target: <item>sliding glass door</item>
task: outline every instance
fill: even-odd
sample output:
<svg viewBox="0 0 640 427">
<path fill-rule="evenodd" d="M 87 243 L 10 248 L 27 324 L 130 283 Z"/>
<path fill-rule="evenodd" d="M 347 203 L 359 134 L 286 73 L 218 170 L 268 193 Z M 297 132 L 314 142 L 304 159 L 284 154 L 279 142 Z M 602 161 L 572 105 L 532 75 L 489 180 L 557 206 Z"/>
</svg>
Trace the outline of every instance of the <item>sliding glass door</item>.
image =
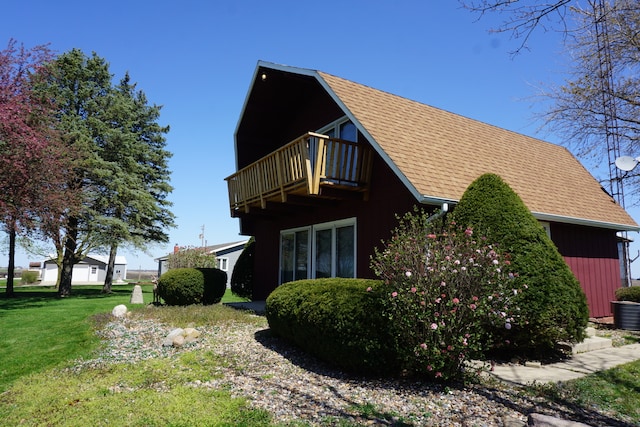
<svg viewBox="0 0 640 427">
<path fill-rule="evenodd" d="M 281 233 L 280 282 L 284 283 L 289 281 L 310 278 L 343 277 L 356 277 L 355 265 L 356 249 L 355 241 L 356 237 L 356 222 L 353 218 L 344 220 L 314 225 L 303 229 L 286 230 Z"/>
</svg>

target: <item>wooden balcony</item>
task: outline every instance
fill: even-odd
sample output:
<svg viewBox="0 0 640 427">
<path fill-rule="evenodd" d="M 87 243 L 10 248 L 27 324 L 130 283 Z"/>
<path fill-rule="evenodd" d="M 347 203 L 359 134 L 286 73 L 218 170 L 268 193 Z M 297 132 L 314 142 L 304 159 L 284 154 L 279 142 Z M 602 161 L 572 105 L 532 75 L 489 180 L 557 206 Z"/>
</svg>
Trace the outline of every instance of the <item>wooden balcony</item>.
<svg viewBox="0 0 640 427">
<path fill-rule="evenodd" d="M 228 184 L 229 198 L 232 218 L 248 212 L 254 208 L 267 209 L 268 202 L 288 203 L 288 196 L 294 195 L 321 198 L 340 198 L 339 194 L 346 194 L 357 192 L 367 194 L 372 169 L 373 151 L 362 144 L 333 138 L 315 133 L 308 133 L 226 178 Z M 329 188 L 340 191 L 322 191 Z"/>
</svg>

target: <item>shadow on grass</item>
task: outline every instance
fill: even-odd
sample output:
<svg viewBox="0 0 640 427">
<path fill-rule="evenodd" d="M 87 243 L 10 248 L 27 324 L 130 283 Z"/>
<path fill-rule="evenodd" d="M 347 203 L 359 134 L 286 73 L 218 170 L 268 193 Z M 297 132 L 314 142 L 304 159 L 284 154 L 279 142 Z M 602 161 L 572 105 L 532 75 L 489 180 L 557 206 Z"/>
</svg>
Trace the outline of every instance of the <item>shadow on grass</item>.
<svg viewBox="0 0 640 427">
<path fill-rule="evenodd" d="M 8 310 L 40 307 L 52 301 L 80 299 L 80 300 L 93 299 L 101 299 L 127 296 L 131 294 L 134 285 L 113 287 L 111 293 L 102 293 L 102 286 L 89 286 L 84 285 L 73 287 L 70 296 L 63 298 L 59 297 L 57 291 L 54 287 L 34 287 L 22 288 L 18 287 L 14 289 L 14 296 L 8 297 L 4 291 L 0 291 L 0 310 Z"/>
</svg>

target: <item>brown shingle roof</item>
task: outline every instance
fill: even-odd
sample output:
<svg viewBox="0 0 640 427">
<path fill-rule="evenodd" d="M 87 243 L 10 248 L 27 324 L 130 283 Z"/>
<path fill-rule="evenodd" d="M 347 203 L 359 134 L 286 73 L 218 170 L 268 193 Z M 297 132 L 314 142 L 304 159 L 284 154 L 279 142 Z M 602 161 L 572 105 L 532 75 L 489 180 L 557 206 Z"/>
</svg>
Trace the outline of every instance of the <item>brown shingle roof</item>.
<svg viewBox="0 0 640 427">
<path fill-rule="evenodd" d="M 324 73 L 318 72 L 319 76 L 370 138 L 374 146 L 420 200 L 428 198 L 457 201 L 471 182 L 481 175 L 488 172 L 500 175 L 523 200 L 529 209 L 540 218 L 580 223 L 584 222 L 619 229 L 638 229 L 638 224 L 602 188 L 596 180 L 568 150 L 559 146 L 458 115 Z"/>
</svg>

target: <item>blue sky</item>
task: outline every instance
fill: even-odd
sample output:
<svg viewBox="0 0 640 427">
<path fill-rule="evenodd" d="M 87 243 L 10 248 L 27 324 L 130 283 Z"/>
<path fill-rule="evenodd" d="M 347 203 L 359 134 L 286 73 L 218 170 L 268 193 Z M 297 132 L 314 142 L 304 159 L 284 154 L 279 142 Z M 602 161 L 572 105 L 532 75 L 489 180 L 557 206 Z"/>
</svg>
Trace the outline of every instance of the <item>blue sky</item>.
<svg viewBox="0 0 640 427">
<path fill-rule="evenodd" d="M 177 228 L 169 230 L 170 244 L 151 246 L 147 255 L 138 251 L 122 251 L 131 269 L 157 267 L 153 259 L 170 252 L 174 244 L 199 246 L 202 225 L 208 245 L 240 240 L 238 222 L 229 216 L 225 177 L 235 172 L 233 141 L 234 130 L 258 60 L 319 70 L 504 128 L 557 143 L 563 142 L 553 135 L 538 131 L 541 125 L 534 115 L 543 108 L 536 87 L 563 81 L 565 66 L 559 34 L 536 32 L 529 43 L 531 50 L 514 57 L 508 53 L 519 45 L 506 34 L 490 34 L 487 29 L 500 23 L 500 16 L 478 17 L 463 9 L 456 0 L 364 0 L 292 1 L 214 0 L 184 1 L 146 0 L 97 2 L 75 1 L 26 0 L 4 3 L 0 42 L 3 48 L 11 37 L 28 47 L 47 43 L 59 54 L 76 47 L 89 54 L 93 51 L 107 60 L 117 80 L 127 71 L 152 103 L 163 105 L 160 122 L 171 126 L 166 148 L 174 154 L 170 162 L 173 210 L 177 218 Z M 16 259 L 18 266 L 41 259 L 37 256 L 21 252 Z M 0 266 L 7 266 L 7 256 L 0 251 Z M 640 213 L 632 209 L 630 213 L 638 222 Z"/>
</svg>

